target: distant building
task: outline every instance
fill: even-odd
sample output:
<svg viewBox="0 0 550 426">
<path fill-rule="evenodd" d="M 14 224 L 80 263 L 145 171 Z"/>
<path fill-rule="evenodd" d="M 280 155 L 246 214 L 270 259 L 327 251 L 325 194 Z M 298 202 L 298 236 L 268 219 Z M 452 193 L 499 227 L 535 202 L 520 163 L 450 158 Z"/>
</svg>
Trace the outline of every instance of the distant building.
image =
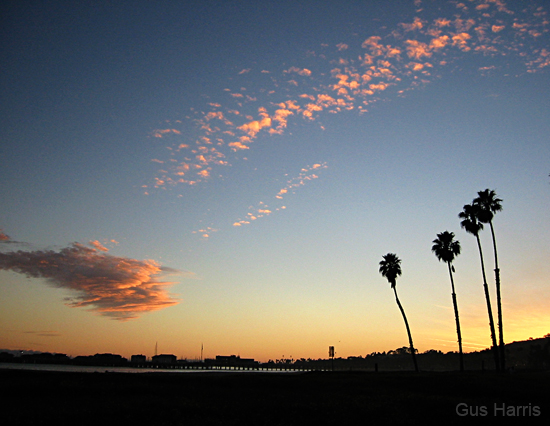
<svg viewBox="0 0 550 426">
<path fill-rule="evenodd" d="M 250 367 L 254 366 L 258 364 L 254 359 L 242 358 L 239 356 L 233 355 L 227 356 L 223 356 L 217 355 L 215 361 L 215 365 L 222 366 Z"/>
<path fill-rule="evenodd" d="M 119 366 L 127 364 L 127 359 L 122 357 L 121 355 L 108 353 L 104 353 L 102 354 L 96 354 L 92 356 L 78 356 L 73 359 L 73 363 L 79 365 L 112 366 Z"/>
<path fill-rule="evenodd" d="M 145 363 L 146 361 L 146 356 L 144 355 L 138 354 L 140 355 L 132 355 L 131 358 L 131 362 L 134 363 Z"/>
<path fill-rule="evenodd" d="M 68 356 L 64 354 L 53 353 L 34 353 L 32 354 L 23 354 L 20 358 L 21 362 L 26 363 L 51 364 L 67 364 L 70 360 Z"/>
<path fill-rule="evenodd" d="M 152 357 L 152 359 L 153 363 L 158 364 L 174 364 L 177 362 L 177 358 L 175 355 L 169 354 L 159 354 L 161 355 L 156 355 Z"/>
</svg>

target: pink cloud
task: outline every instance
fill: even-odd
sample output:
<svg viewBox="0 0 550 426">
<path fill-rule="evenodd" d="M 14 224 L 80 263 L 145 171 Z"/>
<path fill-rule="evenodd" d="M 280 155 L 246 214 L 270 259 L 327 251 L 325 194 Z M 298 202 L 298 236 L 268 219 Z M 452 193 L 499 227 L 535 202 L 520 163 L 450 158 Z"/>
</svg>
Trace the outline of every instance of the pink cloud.
<svg viewBox="0 0 550 426">
<path fill-rule="evenodd" d="M 423 56 L 430 57 L 432 54 L 427 44 L 416 40 L 406 40 L 406 45 L 407 53 L 410 58 L 413 58 L 418 60 L 422 58 Z"/>
<path fill-rule="evenodd" d="M 182 132 L 176 129 L 157 129 L 153 131 L 152 135 L 155 137 L 160 138 L 167 134 L 173 133 L 178 135 L 182 134 L 180 133 Z"/>
<path fill-rule="evenodd" d="M 491 6 L 488 4 L 481 4 L 477 6 L 476 5 L 476 10 L 483 10 L 488 8 Z"/>
<path fill-rule="evenodd" d="M 379 43 L 381 41 L 381 37 L 377 36 L 371 36 L 362 43 L 362 47 L 364 48 L 368 48 L 371 52 L 372 55 L 376 56 L 380 56 L 382 55 L 384 50 L 384 46 Z"/>
<path fill-rule="evenodd" d="M 240 82 L 223 90 L 227 93 L 219 103 L 209 98 L 206 110 L 193 110 L 194 117 L 186 117 L 195 127 L 181 132 L 176 125 L 165 124 L 163 129 L 152 132 L 158 137 L 183 135 L 169 148 L 171 157 L 165 161 L 167 173 L 159 175 L 155 187 L 165 189 L 177 183 L 195 184 L 206 180 L 204 169 L 218 165 L 229 165 L 223 158 L 244 159 L 240 151 L 254 148 L 252 142 L 264 135 L 284 134 L 291 120 L 302 119 L 319 122 L 323 114 L 334 114 L 355 108 L 359 114 L 366 112 L 366 106 L 385 99 L 393 93 L 403 94 L 421 85 L 429 83 L 432 75 L 439 75 L 439 68 L 463 58 L 465 52 L 492 57 L 515 54 L 521 57 L 527 72 L 535 72 L 549 65 L 550 60 L 539 38 L 548 32 L 547 12 L 540 8 L 523 8 L 510 13 L 502 0 L 463 1 L 454 5 L 458 8 L 445 16 L 440 15 L 444 10 L 425 2 L 408 21 L 397 24 L 377 35 L 367 34 L 361 39 L 349 38 L 349 43 L 323 44 L 319 52 L 308 51 L 304 58 L 313 57 L 325 62 L 324 68 L 310 62 L 298 63 L 294 66 L 286 65 L 278 73 L 241 67 L 235 71 L 244 76 L 230 78 Z M 256 92 L 243 86 L 255 72 L 264 82 Z M 172 163 L 177 157 L 177 164 L 189 164 L 191 171 L 183 170 Z M 352 47 L 357 42 L 364 50 L 359 56 Z M 206 149 L 213 145 L 220 151 L 212 152 Z M 509 32 L 512 37 L 504 37 L 503 32 Z M 194 169 L 194 165 L 201 165 L 200 170 Z M 395 86 L 395 92 L 386 89 Z M 251 102 L 259 102 L 252 108 Z M 537 38 L 538 44 L 531 43 Z"/>
<path fill-rule="evenodd" d="M 255 120 L 238 127 L 238 129 L 246 133 L 249 137 L 254 138 L 261 129 L 265 127 L 271 127 L 271 121 L 272 121 L 270 117 L 264 117 L 260 120 Z"/>
<path fill-rule="evenodd" d="M 470 18 L 465 20 L 457 18 L 454 22 L 455 27 L 458 32 L 466 32 L 470 30 L 476 23 L 476 21 Z"/>
<path fill-rule="evenodd" d="M 294 190 L 319 177 L 314 171 L 328 168 L 326 161 L 323 163 L 316 163 L 311 166 L 307 166 L 301 169 L 299 174 L 289 179 L 284 187 L 280 189 L 274 197 L 277 200 L 282 200 L 284 195 Z M 233 227 L 240 227 L 262 218 L 269 216 L 275 211 L 285 210 L 287 206 L 275 207 L 271 207 L 263 202 L 259 202 L 257 206 L 250 206 L 244 220 L 238 220 L 233 222 Z"/>
<path fill-rule="evenodd" d="M 91 241 L 88 243 L 96 249 L 100 251 L 107 252 L 108 250 L 107 248 L 102 245 L 99 241 L 95 240 L 96 241 Z"/>
<path fill-rule="evenodd" d="M 230 147 L 234 150 L 244 150 L 249 149 L 249 147 L 240 142 L 232 142 L 227 145 Z"/>
<path fill-rule="evenodd" d="M 533 72 L 536 68 L 540 69 L 545 67 L 550 66 L 550 51 L 546 49 L 542 48 L 539 54 L 538 58 L 532 61 L 527 64 L 529 68 L 527 72 Z"/>
<path fill-rule="evenodd" d="M 97 241 L 91 241 L 91 245 L 98 248 L 90 248 L 78 243 L 74 243 L 58 252 L 51 250 L 23 251 L 0 253 L 0 269 L 14 271 L 33 278 L 44 278 L 50 285 L 70 290 L 78 295 L 64 299 L 67 305 L 73 307 L 88 307 L 102 315 L 123 321 L 136 318 L 141 314 L 175 305 L 179 302 L 168 294 L 166 287 L 175 283 L 157 280 L 158 276 L 168 273 L 172 274 L 181 272 L 162 266 L 154 260 L 139 260 L 106 254 L 107 249 Z"/>
<path fill-rule="evenodd" d="M 437 37 L 436 37 L 430 41 L 430 49 L 436 50 L 436 51 L 444 48 L 449 42 L 449 36 L 445 35 Z"/>
<path fill-rule="evenodd" d="M 448 26 L 452 23 L 451 22 L 449 19 L 441 18 L 439 18 L 435 20 L 434 23 L 436 27 L 441 28 Z"/>
<path fill-rule="evenodd" d="M 210 175 L 210 171 L 208 169 L 204 169 L 197 173 L 197 174 L 203 178 L 208 178 Z"/>
<path fill-rule="evenodd" d="M 408 24 L 404 23 L 401 23 L 400 26 L 401 26 L 406 30 L 404 31 L 409 31 L 418 30 L 423 28 L 423 24 L 420 18 L 416 17 L 415 16 L 413 23 Z"/>
<path fill-rule="evenodd" d="M 470 49 L 471 48 L 467 45 L 467 41 L 472 37 L 467 33 L 463 32 L 464 33 L 457 34 L 452 37 L 453 42 L 453 46 L 457 46 L 463 51 L 469 51 Z"/>
<path fill-rule="evenodd" d="M 311 71 L 308 69 L 304 68 L 302 69 L 294 66 L 292 67 L 291 67 L 287 70 L 283 72 L 288 73 L 298 73 L 299 75 L 306 76 L 311 76 Z"/>
</svg>

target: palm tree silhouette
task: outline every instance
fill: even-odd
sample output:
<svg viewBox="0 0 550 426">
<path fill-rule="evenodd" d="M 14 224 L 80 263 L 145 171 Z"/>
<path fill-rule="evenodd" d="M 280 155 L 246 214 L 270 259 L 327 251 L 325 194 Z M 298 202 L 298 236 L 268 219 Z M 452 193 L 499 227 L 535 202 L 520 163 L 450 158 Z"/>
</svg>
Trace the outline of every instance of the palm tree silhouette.
<svg viewBox="0 0 550 426">
<path fill-rule="evenodd" d="M 412 355 L 414 367 L 416 372 L 419 371 L 416 359 L 412 337 L 407 319 L 403 308 L 399 300 L 396 289 L 396 278 L 402 274 L 401 265 L 400 267 L 401 261 L 395 253 L 389 253 L 383 256 L 383 260 L 379 262 L 380 267 L 379 270 L 382 276 L 386 278 L 394 291 L 396 301 L 403 317 L 408 335 L 411 354 Z"/>
<path fill-rule="evenodd" d="M 483 223 L 489 223 L 492 235 L 495 263 L 495 270 L 496 288 L 498 319 L 499 338 L 500 360 L 500 367 L 503 372 L 505 369 L 505 351 L 503 335 L 501 293 L 500 272 L 498 264 L 498 259 L 496 242 L 493 224 L 492 221 L 495 214 L 496 213 L 502 210 L 502 199 L 497 198 L 496 192 L 493 190 L 486 189 L 478 192 L 478 197 L 474 199 L 473 204 L 478 207 L 478 220 Z"/>
<path fill-rule="evenodd" d="M 459 349 L 460 371 L 464 371 L 464 367 L 462 345 L 462 341 L 458 309 L 454 283 L 453 276 L 454 268 L 452 265 L 453 260 L 461 253 L 461 247 L 459 241 L 454 240 L 455 234 L 445 230 L 444 232 L 437 234 L 437 238 L 433 241 L 432 252 L 435 254 L 439 261 L 443 261 L 447 263 L 450 276 L 452 291 L 452 296 L 456 325 Z"/>
<path fill-rule="evenodd" d="M 484 290 L 489 318 L 489 323 L 496 369 L 499 370 L 500 366 L 499 352 L 497 344 L 494 322 L 489 292 L 485 270 L 483 253 L 479 236 L 479 231 L 483 229 L 483 224 L 478 219 L 478 207 L 473 204 L 468 204 L 463 206 L 463 211 L 459 213 L 458 217 L 462 219 L 461 226 L 467 232 L 475 236 L 476 238 L 480 256 Z"/>
</svg>

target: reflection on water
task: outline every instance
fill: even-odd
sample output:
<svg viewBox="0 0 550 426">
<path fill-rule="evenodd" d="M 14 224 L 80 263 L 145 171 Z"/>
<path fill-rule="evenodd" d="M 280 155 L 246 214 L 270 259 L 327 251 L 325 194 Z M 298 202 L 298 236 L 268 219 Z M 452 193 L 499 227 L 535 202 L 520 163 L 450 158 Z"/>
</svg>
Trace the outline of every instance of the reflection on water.
<svg viewBox="0 0 550 426">
<path fill-rule="evenodd" d="M 298 373 L 298 371 L 288 370 L 254 369 L 255 370 L 237 369 L 174 369 L 152 368 L 111 367 L 99 366 L 85 366 L 65 365 L 43 364 L 0 363 L 0 369 L 23 370 L 46 371 L 69 372 L 101 373 L 105 372 L 116 373 L 279 373 Z"/>
</svg>

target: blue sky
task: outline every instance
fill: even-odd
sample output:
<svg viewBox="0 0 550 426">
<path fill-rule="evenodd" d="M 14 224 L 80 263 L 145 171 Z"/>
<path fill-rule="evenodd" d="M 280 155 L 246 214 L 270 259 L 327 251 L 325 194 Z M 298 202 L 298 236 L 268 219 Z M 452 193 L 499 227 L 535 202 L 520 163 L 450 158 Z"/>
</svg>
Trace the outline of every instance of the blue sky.
<svg viewBox="0 0 550 426">
<path fill-rule="evenodd" d="M 156 340 L 164 352 L 193 358 L 204 342 L 207 355 L 237 353 L 259 359 L 325 357 L 327 345 L 335 345 L 340 356 L 360 355 L 407 345 L 405 330 L 387 282 L 377 273 L 382 254 L 395 251 L 402 259 L 404 272 L 397 285 L 418 349 L 457 350 L 447 269 L 430 252 L 431 242 L 442 230 L 454 231 L 464 250 L 455 262 L 458 300 L 467 350 L 490 346 L 475 239 L 460 229 L 458 214 L 482 189 L 491 188 L 503 199 L 504 210 L 495 217 L 503 284 L 506 342 L 547 334 L 549 161 L 550 59 L 548 9 L 544 2 L 467 1 L 293 2 L 200 1 L 154 3 L 12 3 L 2 7 L 2 69 L 0 223 L 2 242 L 0 347 L 82 354 L 103 352 L 151 354 Z M 481 235 L 487 262 L 493 262 L 488 232 Z"/>
</svg>

